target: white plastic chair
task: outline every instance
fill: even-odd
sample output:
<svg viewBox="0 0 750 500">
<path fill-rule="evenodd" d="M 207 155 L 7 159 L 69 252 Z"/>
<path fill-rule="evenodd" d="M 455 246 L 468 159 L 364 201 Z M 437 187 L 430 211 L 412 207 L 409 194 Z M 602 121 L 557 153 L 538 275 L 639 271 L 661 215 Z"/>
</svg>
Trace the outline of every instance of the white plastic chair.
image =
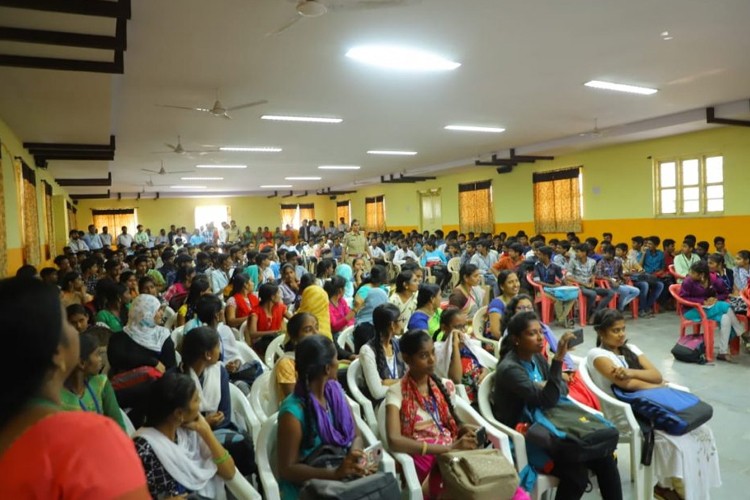
<svg viewBox="0 0 750 500">
<path fill-rule="evenodd" d="M 450 288 L 452 290 L 458 285 L 459 281 L 460 257 L 453 257 L 448 261 L 447 266 L 448 271 L 451 273 Z"/>
<path fill-rule="evenodd" d="M 477 310 L 472 319 L 472 333 L 475 338 L 483 343 L 493 346 L 495 357 L 499 357 L 500 345 L 500 341 L 484 337 L 485 320 L 488 306 L 482 306 Z"/>
<path fill-rule="evenodd" d="M 386 423 L 386 407 L 385 402 L 379 407 L 377 420 L 378 430 L 378 434 L 385 450 L 401 465 L 402 483 L 406 485 L 406 491 L 401 493 L 406 493 L 406 497 L 410 500 L 423 500 L 422 487 L 417 475 L 413 460 L 410 456 L 404 453 L 394 452 L 390 450 L 387 436 Z"/>
<path fill-rule="evenodd" d="M 278 334 L 268 346 L 265 353 L 265 364 L 271 368 L 275 365 L 276 359 L 284 354 L 283 347 L 284 342 L 286 339 L 286 334 Z"/>
<path fill-rule="evenodd" d="M 242 342 L 238 342 L 236 346 L 243 364 L 254 361 L 258 361 L 262 365 L 264 372 L 269 370 L 269 367 L 265 364 L 263 362 L 255 351 L 246 344 Z"/>
<path fill-rule="evenodd" d="M 277 404 L 272 406 L 271 391 L 276 391 L 275 384 L 272 384 L 274 375 L 273 370 L 264 373 L 255 380 L 251 388 L 250 393 L 247 397 L 251 408 L 259 423 L 262 424 L 274 413 L 278 410 Z M 260 428 L 253 429 L 254 437 L 260 430 Z"/>
<path fill-rule="evenodd" d="M 243 343 L 246 343 L 245 337 L 245 333 L 247 328 L 247 320 L 246 320 L 240 325 L 239 332 L 239 338 L 238 340 Z"/>
<path fill-rule="evenodd" d="M 184 329 L 184 325 L 172 330 L 171 335 L 175 348 L 175 350 L 179 350 L 181 347 Z"/>
<path fill-rule="evenodd" d="M 372 402 L 362 393 L 360 384 L 364 384 L 364 378 L 359 358 L 350 364 L 346 374 L 349 391 L 352 396 L 362 409 L 365 420 L 372 430 L 377 433 L 378 425 Z"/>
<path fill-rule="evenodd" d="M 237 341 L 240 341 L 241 337 L 239 330 L 236 328 L 230 327 L 231 330 L 234 336 Z"/>
<path fill-rule="evenodd" d="M 499 431 L 513 441 L 515 456 L 515 462 L 516 470 L 520 473 L 523 468 L 528 464 L 525 441 L 525 437 L 515 430 L 501 423 L 495 419 L 491 406 L 491 391 L 494 384 L 495 374 L 494 372 L 487 375 L 480 385 L 477 398 L 480 412 L 483 418 L 488 422 L 490 426 Z M 553 476 L 539 473 L 533 490 L 531 493 L 531 497 L 536 500 L 542 499 L 546 492 L 557 487 L 559 480 Z"/>
<path fill-rule="evenodd" d="M 229 391 L 231 400 L 232 410 L 231 420 L 240 428 L 251 432 L 255 429 L 260 429 L 260 423 L 253 411 L 249 402 L 240 389 L 233 384 L 229 384 Z M 253 442 L 256 436 L 253 433 Z"/>
<path fill-rule="evenodd" d="M 121 408 L 120 411 L 125 425 L 125 429 L 128 435 L 128 436 L 133 437 L 134 433 L 135 435 L 136 430 L 132 422 L 127 414 Z"/>
<path fill-rule="evenodd" d="M 164 326 L 171 331 L 177 318 L 177 314 L 171 307 L 167 306 L 164 311 L 165 322 Z"/>
<path fill-rule="evenodd" d="M 605 416 L 611 421 L 618 424 L 620 435 L 619 442 L 629 445 L 630 452 L 631 474 L 631 481 L 635 482 L 636 498 L 640 500 L 652 498 L 654 481 L 652 465 L 647 467 L 641 464 L 642 440 L 641 429 L 629 404 L 618 400 L 606 393 L 594 383 L 588 370 L 585 358 L 579 365 L 578 373 L 587 388 L 599 398 Z"/>
<path fill-rule="evenodd" d="M 337 343 L 341 349 L 345 349 L 351 352 L 354 352 L 354 347 L 353 334 L 355 327 L 354 325 L 347 327 L 338 334 Z"/>
<path fill-rule="evenodd" d="M 225 486 L 234 497 L 238 500 L 262 500 L 262 496 L 252 486 L 240 472 L 238 469 L 235 469 L 235 473 L 232 479 L 228 481 L 225 481 Z"/>
</svg>

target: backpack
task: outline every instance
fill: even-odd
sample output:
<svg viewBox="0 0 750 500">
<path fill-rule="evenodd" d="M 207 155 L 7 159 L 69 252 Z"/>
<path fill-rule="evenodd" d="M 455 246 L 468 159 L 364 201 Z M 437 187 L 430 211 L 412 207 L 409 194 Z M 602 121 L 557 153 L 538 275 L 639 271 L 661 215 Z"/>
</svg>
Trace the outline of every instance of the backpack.
<svg viewBox="0 0 750 500">
<path fill-rule="evenodd" d="M 613 455 L 619 439 L 619 433 L 613 424 L 598 414 L 590 413 L 564 397 L 554 407 L 544 409 L 536 408 L 532 412 L 526 411 L 530 414 L 532 425 L 527 429 L 526 440 L 540 448 L 554 460 L 567 462 L 580 463 Z"/>
<path fill-rule="evenodd" d="M 636 416 L 652 422 L 655 429 L 677 436 L 688 433 L 711 419 L 713 412 L 712 407 L 691 393 L 668 387 L 662 387 L 629 392 L 613 385 L 612 389 L 617 399 L 630 404 Z"/>
<path fill-rule="evenodd" d="M 671 352 L 675 359 L 689 363 L 706 364 L 704 339 L 702 335 L 698 334 L 680 336 L 678 341 L 672 349 Z"/>
</svg>

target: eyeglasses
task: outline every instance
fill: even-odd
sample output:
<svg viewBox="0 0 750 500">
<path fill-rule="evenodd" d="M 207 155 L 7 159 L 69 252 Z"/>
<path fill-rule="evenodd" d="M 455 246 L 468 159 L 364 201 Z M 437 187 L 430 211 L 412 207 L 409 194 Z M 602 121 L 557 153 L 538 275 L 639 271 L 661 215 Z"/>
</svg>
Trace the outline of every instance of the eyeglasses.
<svg viewBox="0 0 750 500">
<path fill-rule="evenodd" d="M 518 307 L 517 308 L 517 312 L 525 312 L 534 311 L 534 310 L 533 306 L 520 306 Z"/>
</svg>

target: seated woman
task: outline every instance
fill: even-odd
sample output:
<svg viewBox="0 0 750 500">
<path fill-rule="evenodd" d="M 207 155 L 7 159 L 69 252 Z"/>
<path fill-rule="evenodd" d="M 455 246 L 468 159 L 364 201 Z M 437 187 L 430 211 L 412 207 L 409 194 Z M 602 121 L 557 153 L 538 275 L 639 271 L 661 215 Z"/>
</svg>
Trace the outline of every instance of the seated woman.
<svg viewBox="0 0 750 500">
<path fill-rule="evenodd" d="M 344 297 L 344 292 L 346 284 L 345 280 L 339 276 L 335 276 L 325 283 L 324 287 L 329 299 L 329 313 L 332 333 L 335 338 L 344 329 L 354 324 L 355 313 L 348 306 Z"/>
<path fill-rule="evenodd" d="M 287 332 L 288 340 L 284 345 L 284 355 L 278 359 L 273 369 L 276 388 L 276 401 L 280 402 L 293 392 L 297 379 L 295 367 L 295 356 L 294 352 L 297 344 L 304 338 L 308 336 L 317 334 L 318 325 L 317 320 L 312 314 L 303 312 L 297 312 L 289 321 L 287 325 Z"/>
<path fill-rule="evenodd" d="M 501 358 L 496 371 L 493 400 L 493 413 L 496 419 L 514 430 L 518 424 L 527 422 L 524 416 L 525 409 L 550 408 L 557 405 L 561 397 L 567 394 L 567 387 L 562 377 L 563 362 L 568 350 L 568 343 L 573 336 L 570 332 L 563 334 L 551 363 L 547 363 L 541 353 L 544 347 L 542 328 L 534 312 L 520 312 L 511 318 L 508 324 L 508 334 L 502 339 Z M 622 500 L 622 488 L 616 462 L 613 456 L 580 463 L 557 461 L 549 473 L 559 479 L 556 499 L 580 499 L 589 485 L 589 469 L 596 475 L 600 491 L 605 500 Z"/>
<path fill-rule="evenodd" d="M 355 258 L 352 262 L 352 278 L 355 289 L 361 287 L 365 280 L 366 268 L 366 264 L 363 258 Z"/>
<path fill-rule="evenodd" d="M 176 272 L 174 283 L 170 286 L 164 294 L 163 299 L 168 302 L 173 309 L 179 309 L 181 302 L 186 298 L 192 281 L 196 274 L 194 267 L 179 267 Z"/>
<path fill-rule="evenodd" d="M 138 286 L 138 278 L 133 270 L 123 270 L 119 277 L 119 282 L 125 285 L 129 292 L 132 299 L 133 299 L 139 295 Z"/>
<path fill-rule="evenodd" d="M 134 438 L 135 448 L 148 478 L 148 490 L 153 498 L 184 498 L 195 493 L 201 498 L 217 498 L 223 491 L 225 480 L 231 480 L 236 472 L 233 458 L 217 439 L 207 421 L 200 411 L 200 392 L 190 376 L 176 372 L 169 372 L 151 385 L 146 401 L 148 410 L 145 426 L 139 429 Z"/>
<path fill-rule="evenodd" d="M 664 498 L 672 498 L 677 495 L 664 490 L 678 490 L 683 487 L 682 499 L 710 499 L 710 488 L 719 487 L 721 483 L 718 454 L 712 432 L 708 425 L 703 425 L 683 436 L 674 436 L 655 430 L 655 446 L 653 456 L 654 475 L 658 482 L 654 492 Z M 590 350 L 585 360 L 592 380 L 599 388 L 613 397 L 612 385 L 627 390 L 639 390 L 664 386 L 662 375 L 637 346 L 628 343 L 624 318 L 621 312 L 607 309 L 597 312 L 594 318 L 594 328 L 597 334 L 596 348 Z M 604 403 L 604 414 L 624 430 L 630 430 L 608 414 L 610 409 Z"/>
<path fill-rule="evenodd" d="M 287 308 L 297 303 L 298 297 L 300 295 L 299 284 L 294 265 L 286 263 L 280 268 L 281 280 L 279 287 L 282 297 L 282 301 Z"/>
<path fill-rule="evenodd" d="M 735 314 L 745 315 L 747 311 L 747 306 L 743 300 L 735 284 L 734 271 L 726 267 L 724 256 L 719 253 L 708 254 L 707 262 L 710 273 L 714 274 L 724 282 L 729 293 L 729 297 L 727 299 L 730 304 L 732 309 Z"/>
<path fill-rule="evenodd" d="M 108 417 L 115 421 L 122 429 L 126 431 L 125 423 L 113 389 L 106 375 L 100 373 L 103 367 L 102 350 L 99 343 L 99 339 L 94 333 L 84 333 L 79 336 L 80 344 L 80 361 L 66 380 L 60 395 L 63 408 L 69 411 L 91 411 Z"/>
<path fill-rule="evenodd" d="M 177 310 L 177 317 L 175 323 L 176 327 L 184 326 L 189 322 L 195 320 L 195 311 L 196 305 L 200 297 L 211 294 L 211 288 L 208 280 L 205 276 L 201 276 L 191 280 L 191 281 L 187 298 L 181 306 Z"/>
<path fill-rule="evenodd" d="M 515 271 L 509 270 L 503 270 L 498 274 L 497 279 L 499 289 L 501 294 L 490 302 L 487 309 L 487 327 L 484 336 L 491 339 L 500 340 L 503 334 L 501 325 L 507 304 L 520 293 L 520 281 Z M 476 336 L 480 332 L 475 332 Z"/>
<path fill-rule="evenodd" d="M 83 333 L 90 325 L 90 314 L 87 308 L 80 304 L 73 304 L 66 307 L 66 313 L 68 322 L 80 333 Z"/>
<path fill-rule="evenodd" d="M 279 485 L 282 500 L 299 499 L 299 491 L 303 483 L 311 479 L 341 480 L 353 476 L 365 476 L 368 472 L 360 463 L 366 457 L 362 451 L 363 442 L 341 385 L 336 381 L 338 364 L 335 347 L 330 339 L 320 335 L 313 335 L 300 340 L 295 349 L 295 363 L 298 376 L 293 393 L 286 397 L 279 408 L 277 444 Z M 314 452 L 324 445 L 342 448 L 346 455 L 338 468 L 332 469 L 308 464 L 307 459 L 314 457 Z"/>
<path fill-rule="evenodd" d="M 104 324 L 114 333 L 123 331 L 123 327 L 122 318 L 127 318 L 127 307 L 131 300 L 131 296 L 125 285 L 106 279 L 102 279 L 96 284 L 95 305 L 97 312 L 95 316 L 95 322 Z"/>
<path fill-rule="evenodd" d="M 138 281 L 138 289 L 139 295 L 144 293 L 155 296 L 155 297 L 159 297 L 157 286 L 155 281 L 152 277 L 147 275 L 142 277 Z"/>
<path fill-rule="evenodd" d="M 336 268 L 336 263 L 334 259 L 330 258 L 324 258 L 318 262 L 316 269 L 316 284 L 319 286 L 324 288 L 325 283 L 331 280 L 334 275 Z"/>
<path fill-rule="evenodd" d="M 300 290 L 301 295 L 297 312 L 306 312 L 315 316 L 318 323 L 318 332 L 323 335 L 332 338 L 332 333 L 330 312 L 328 295 L 323 288 L 315 284 L 315 277 L 311 273 L 307 273 L 302 276 Z"/>
<path fill-rule="evenodd" d="M 225 312 L 226 318 L 226 324 L 230 327 L 239 329 L 244 322 L 248 320 L 253 309 L 258 306 L 259 300 L 253 293 L 254 286 L 253 281 L 241 272 L 237 272 L 232 276 L 231 283 L 232 289 L 229 297 L 226 302 L 226 308 Z"/>
<path fill-rule="evenodd" d="M 245 340 L 262 358 L 267 347 L 277 334 L 281 333 L 284 318 L 290 319 L 291 315 L 281 300 L 281 293 L 277 284 L 270 283 L 263 283 L 259 289 L 259 304 L 253 311 L 249 318 L 247 327 L 245 333 Z"/>
<path fill-rule="evenodd" d="M 335 271 L 335 275 L 340 277 L 345 280 L 344 299 L 350 307 L 353 303 L 353 299 L 355 287 L 353 275 L 353 271 L 350 265 L 345 263 L 342 263 L 337 266 Z"/>
<path fill-rule="evenodd" d="M 385 285 L 387 278 L 387 273 L 384 267 L 375 265 L 372 269 L 368 282 L 367 279 L 357 290 L 354 297 L 353 308 L 356 314 L 355 319 L 354 343 L 356 352 L 375 335 L 372 322 L 373 322 L 372 313 L 376 307 L 388 301 L 388 291 Z"/>
<path fill-rule="evenodd" d="M 4 348 L 13 353 L 0 366 L 0 377 L 7 382 L 0 387 L 0 499 L 93 498 L 126 498 L 130 500 L 145 500 L 151 498 L 146 487 L 146 478 L 131 441 L 112 419 L 90 412 L 76 412 L 62 411 L 60 396 L 64 382 L 79 363 L 79 334 L 66 320 L 57 288 L 35 279 L 11 278 L 0 281 L 0 315 L 3 319 Z M 103 463 L 117 466 L 103 467 Z"/>
<path fill-rule="evenodd" d="M 412 314 L 417 308 L 417 294 L 420 283 L 418 278 L 414 276 L 413 272 L 407 270 L 400 272 L 396 279 L 396 287 L 394 293 L 389 297 L 389 302 L 397 306 L 400 310 L 400 314 L 399 318 L 402 325 L 407 325 Z"/>
<path fill-rule="evenodd" d="M 388 389 L 386 397 L 386 430 L 389 450 L 405 453 L 413 458 L 418 477 L 422 484 L 425 498 L 438 498 L 442 489 L 442 480 L 437 460 L 438 455 L 454 450 L 476 450 L 477 444 L 474 426 L 461 424 L 454 411 L 451 399 L 455 393 L 455 386 L 449 381 L 445 386 L 434 373 L 435 361 L 435 352 L 432 338 L 424 330 L 410 330 L 399 338 L 400 353 L 409 369 L 402 379 Z"/>
<path fill-rule="evenodd" d="M 62 302 L 65 307 L 75 304 L 83 305 L 88 303 L 94 298 L 87 293 L 85 283 L 78 272 L 69 272 L 64 275 L 61 282 Z"/>
<path fill-rule="evenodd" d="M 232 414 L 228 372 L 220 362 L 221 352 L 221 342 L 218 334 L 213 327 L 201 326 L 190 331 L 184 338 L 182 348 L 182 362 L 178 371 L 189 376 L 194 381 L 200 396 L 199 410 L 224 447 L 229 450 L 240 472 L 246 476 L 255 473 L 254 451 L 251 440 L 239 433 L 237 428 L 231 421 Z"/>
<path fill-rule="evenodd" d="M 125 380 L 129 379 L 130 375 L 147 367 L 162 373 L 176 365 L 175 348 L 168 329 L 159 325 L 162 319 L 163 307 L 158 299 L 150 295 L 140 295 L 131 305 L 127 324 L 122 331 L 113 333 L 107 348 L 108 359 L 111 366 L 110 376 L 121 407 L 132 409 L 129 415 L 136 427 L 142 422 L 145 409 L 145 397 L 149 384 L 141 378 L 141 383 L 126 387 Z M 123 381 L 122 388 L 118 388 L 119 381 Z M 147 378 L 153 378 L 157 375 L 153 373 Z"/>
<path fill-rule="evenodd" d="M 417 295 L 416 309 L 410 317 L 406 331 L 413 330 L 423 330 L 430 331 L 429 324 L 434 317 L 442 312 L 440 308 L 441 298 L 441 292 L 439 286 L 434 284 L 420 284 Z"/>
<path fill-rule="evenodd" d="M 748 333 L 739 322 L 730 305 L 726 300 L 729 296 L 729 292 L 723 280 L 715 274 L 711 273 L 706 262 L 698 261 L 690 266 L 688 274 L 682 283 L 679 294 L 682 299 L 702 305 L 708 319 L 719 322 L 719 335 L 714 336 L 714 346 L 716 353 L 716 359 L 729 362 L 735 362 L 728 351 L 728 345 L 732 329 L 746 338 Z M 691 308 L 683 315 L 692 321 L 700 321 L 700 316 L 696 308 Z"/>
<path fill-rule="evenodd" d="M 465 315 L 457 308 L 450 306 L 442 314 L 440 320 L 440 328 L 433 336 L 436 346 L 437 357 L 436 368 L 436 373 L 439 377 L 448 378 L 455 383 L 464 385 L 470 402 L 475 403 L 479 385 L 495 366 L 498 360 L 492 355 L 483 350 L 480 341 L 471 338 L 466 334 L 467 322 Z"/>
<path fill-rule="evenodd" d="M 459 271 L 459 284 L 454 290 L 449 298 L 449 304 L 459 308 L 466 314 L 467 318 L 472 318 L 479 308 L 488 304 L 489 295 L 487 286 L 480 286 L 481 272 L 476 265 L 470 264 L 464 264 Z"/>
<path fill-rule="evenodd" d="M 373 312 L 373 324 L 375 336 L 361 348 L 360 355 L 362 370 L 369 398 L 379 403 L 385 397 L 388 387 L 398 382 L 403 375 L 405 370 L 403 361 L 399 355 L 398 341 L 394 338 L 403 332 L 403 325 L 398 307 L 390 303 L 377 306 Z"/>
</svg>

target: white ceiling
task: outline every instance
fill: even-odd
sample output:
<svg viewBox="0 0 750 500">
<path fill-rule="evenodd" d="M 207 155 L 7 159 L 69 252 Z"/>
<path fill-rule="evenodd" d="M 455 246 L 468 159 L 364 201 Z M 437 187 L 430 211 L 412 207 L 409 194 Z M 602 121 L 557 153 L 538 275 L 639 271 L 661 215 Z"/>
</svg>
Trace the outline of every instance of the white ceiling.
<svg viewBox="0 0 750 500">
<path fill-rule="evenodd" d="M 395 8 L 335 11 L 314 19 L 304 19 L 277 37 L 265 37 L 294 16 L 294 2 L 279 0 L 163 0 L 132 2 L 124 76 L 0 67 L 0 115 L 23 141 L 107 143 L 110 133 L 117 137 L 115 162 L 50 162 L 50 170 L 57 177 L 106 177 L 109 168 L 113 175 L 112 192 L 135 193 L 149 177 L 140 168 L 158 169 L 161 159 L 168 170 L 192 170 L 197 161 L 174 154 L 155 154 L 180 135 L 187 150 L 207 145 L 279 146 L 283 153 L 226 153 L 203 156 L 199 162 L 247 163 L 247 170 L 196 170 L 196 175 L 224 176 L 224 182 L 200 182 L 212 191 L 258 192 L 260 184 L 286 184 L 285 176 L 322 175 L 323 181 L 292 181 L 295 191 L 343 187 L 384 174 L 454 167 L 459 162 L 514 147 L 523 152 L 561 151 L 705 127 L 700 114 L 682 112 L 750 98 L 750 3 L 746 0 L 524 0 L 426 0 Z M 343 57 L 351 46 L 372 42 L 407 45 L 432 51 L 463 64 L 457 71 L 440 73 L 396 73 L 359 64 Z M 102 33 L 110 26 L 95 19 L 0 8 L 0 18 L 11 20 L 13 26 L 46 27 Z M 234 112 L 231 122 L 205 114 L 155 106 L 159 104 L 211 107 L 217 87 L 226 106 L 267 98 L 268 104 Z M 652 96 L 627 95 L 586 88 L 581 84 L 593 78 L 658 88 L 661 92 Z M 263 113 L 338 116 L 343 124 L 292 124 L 259 120 Z M 500 135 L 444 131 L 442 127 L 453 122 L 506 127 Z M 611 134 L 610 139 L 580 138 L 578 134 L 592 128 L 595 117 L 601 129 L 640 122 L 642 126 Z M 414 157 L 375 157 L 364 153 L 370 149 L 408 149 L 420 152 Z M 49 55 L 48 49 L 4 42 L 0 52 Z M 322 164 L 357 164 L 363 167 L 359 172 L 323 172 L 315 167 Z M 175 175 L 153 179 L 156 184 L 186 184 Z M 70 188 L 73 193 L 100 192 L 107 188 Z M 668 128 L 660 116 L 682 116 Z M 659 34 L 667 30 L 675 38 L 665 42 Z"/>
</svg>

